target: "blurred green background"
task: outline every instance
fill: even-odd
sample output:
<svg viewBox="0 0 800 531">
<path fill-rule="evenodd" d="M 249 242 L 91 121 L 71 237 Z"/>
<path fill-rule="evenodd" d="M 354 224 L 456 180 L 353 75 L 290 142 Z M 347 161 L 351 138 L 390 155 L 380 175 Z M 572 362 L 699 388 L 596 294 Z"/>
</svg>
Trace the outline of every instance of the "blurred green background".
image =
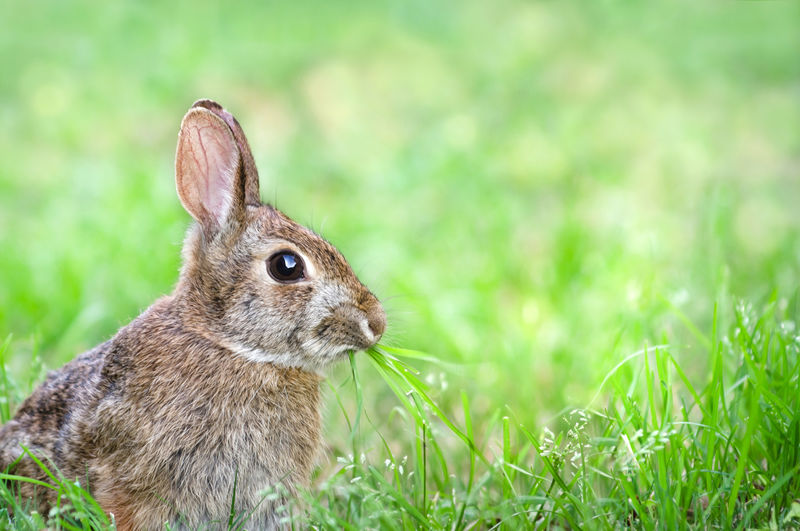
<svg viewBox="0 0 800 531">
<path fill-rule="evenodd" d="M 800 265 L 800 2 L 650 3 L 635 2 L 240 2 L 227 5 L 189 2 L 17 2 L 3 9 L 0 37 L 0 340 L 13 332 L 11 370 L 23 375 L 37 351 L 51 369 L 108 337 L 175 284 L 183 235 L 189 221 L 174 192 L 173 156 L 182 113 L 199 97 L 215 98 L 238 117 L 248 135 L 261 172 L 263 198 L 327 237 L 344 252 L 358 274 L 385 302 L 391 322 L 385 343 L 423 350 L 454 364 L 447 369 L 429 368 L 444 404 L 458 400 L 457 388 L 469 391 L 477 419 L 508 404 L 521 419 L 540 424 L 568 405 L 586 405 L 611 367 L 646 344 L 670 343 L 684 367 L 704 375 L 702 362 L 692 363 L 694 340 L 683 319 L 709 331 L 716 301 L 724 315 L 739 296 L 759 303 L 774 294 L 789 299 L 797 292 Z M 365 391 L 376 421 L 396 403 L 377 376 Z M 342 383 L 349 368 L 339 367 L 331 380 Z"/>
</svg>

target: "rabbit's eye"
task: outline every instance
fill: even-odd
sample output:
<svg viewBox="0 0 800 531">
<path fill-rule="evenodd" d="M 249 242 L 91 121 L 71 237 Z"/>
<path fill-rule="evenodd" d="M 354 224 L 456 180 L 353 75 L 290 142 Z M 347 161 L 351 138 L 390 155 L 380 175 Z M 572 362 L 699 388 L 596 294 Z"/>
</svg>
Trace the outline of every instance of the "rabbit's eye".
<svg viewBox="0 0 800 531">
<path fill-rule="evenodd" d="M 304 279 L 304 265 L 302 260 L 297 254 L 287 251 L 281 251 L 272 256 L 267 262 L 267 268 L 271 277 L 277 281 L 283 283 L 289 283 Z"/>
</svg>

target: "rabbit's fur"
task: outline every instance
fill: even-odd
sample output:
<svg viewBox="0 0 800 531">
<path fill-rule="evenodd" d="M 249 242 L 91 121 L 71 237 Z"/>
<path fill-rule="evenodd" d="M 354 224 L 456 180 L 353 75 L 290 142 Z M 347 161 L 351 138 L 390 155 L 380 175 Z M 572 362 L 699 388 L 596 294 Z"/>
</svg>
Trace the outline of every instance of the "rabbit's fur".
<svg viewBox="0 0 800 531">
<path fill-rule="evenodd" d="M 385 328 L 385 314 L 376 297 L 358 280 L 341 254 L 331 244 L 259 199 L 258 176 L 245 136 L 236 120 L 215 102 L 200 100 L 183 117 L 176 156 L 176 182 L 181 202 L 197 222 L 190 230 L 183 248 L 184 265 L 174 293 L 161 299 L 110 339 L 54 372 L 20 407 L 14 419 L 0 429 L 0 469 L 47 481 L 43 471 L 22 452 L 21 444 L 44 461 L 54 463 L 66 479 L 77 479 L 116 520 L 119 529 L 159 529 L 168 521 L 173 528 L 193 528 L 213 522 L 226 526 L 235 485 L 235 512 L 254 512 L 245 527 L 256 529 L 278 527 L 277 502 L 263 499 L 263 490 L 281 483 L 291 494 L 297 486 L 308 484 L 320 443 L 320 370 L 352 350 L 366 349 L 378 341 Z M 282 283 L 269 276 L 267 261 L 278 251 L 288 251 L 303 259 L 306 277 L 294 283 Z M 43 511 L 54 501 L 50 489 L 36 490 Z M 34 495 L 31 485 L 20 483 L 23 495 Z"/>
</svg>

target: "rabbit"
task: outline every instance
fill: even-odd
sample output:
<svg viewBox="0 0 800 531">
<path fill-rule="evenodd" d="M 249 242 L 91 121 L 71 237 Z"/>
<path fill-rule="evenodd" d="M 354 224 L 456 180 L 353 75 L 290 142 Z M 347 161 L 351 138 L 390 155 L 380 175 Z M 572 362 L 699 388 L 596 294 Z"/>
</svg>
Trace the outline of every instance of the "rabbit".
<svg viewBox="0 0 800 531">
<path fill-rule="evenodd" d="M 181 274 L 172 294 L 163 297 L 106 341 L 50 374 L 0 430 L 0 469 L 45 481 L 47 476 L 23 451 L 22 445 L 46 463 L 52 463 L 66 479 L 79 481 L 107 513 L 112 514 L 119 529 L 193 529 L 199 526 L 227 527 L 234 490 L 236 514 L 252 513 L 245 526 L 253 530 L 282 527 L 275 509 L 287 499 L 266 500 L 263 491 L 280 483 L 289 497 L 308 484 L 321 444 L 321 384 L 325 369 L 351 352 L 375 346 L 386 328 L 386 316 L 379 300 L 360 282 L 340 252 L 327 241 L 260 199 L 258 174 L 249 145 L 237 120 L 213 100 L 198 100 L 180 123 L 175 167 L 177 192 L 182 205 L 195 220 L 184 241 Z M 20 482 L 21 494 L 38 498 L 42 512 L 55 503 L 52 492 Z"/>
</svg>

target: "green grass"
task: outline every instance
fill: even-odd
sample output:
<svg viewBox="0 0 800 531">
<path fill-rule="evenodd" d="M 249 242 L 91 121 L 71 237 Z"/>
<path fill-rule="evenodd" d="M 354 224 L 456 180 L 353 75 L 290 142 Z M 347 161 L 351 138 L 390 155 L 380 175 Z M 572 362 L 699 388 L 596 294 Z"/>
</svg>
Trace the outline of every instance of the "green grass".
<svg viewBox="0 0 800 531">
<path fill-rule="evenodd" d="M 419 379 L 420 374 L 403 359 L 427 358 L 419 353 L 382 346 L 367 352 L 371 367 L 395 393 L 400 405 L 394 420 L 409 429 L 407 440 L 387 441 L 363 411 L 362 369 L 351 355 L 352 380 L 344 387 L 357 398 L 355 412 L 342 405 L 343 390 L 333 390 L 350 430 L 350 452 L 311 490 L 285 508 L 286 522 L 295 526 L 337 529 L 394 528 L 464 529 L 501 527 L 614 529 L 622 527 L 674 529 L 684 527 L 747 529 L 755 527 L 792 528 L 800 524 L 800 336 L 797 332 L 799 299 L 790 304 L 773 301 L 759 313 L 743 304 L 737 307 L 728 333 L 718 335 L 719 323 L 702 338 L 711 370 L 703 382 L 692 382 L 667 345 L 655 346 L 630 355 L 607 375 L 595 399 L 585 407 L 566 410 L 538 435 L 519 421 L 513 407 L 500 408 L 476 430 L 468 394 L 461 392 L 463 427 L 458 427 L 430 396 L 433 390 Z M 80 485 L 49 474 L 52 482 L 42 486 L 57 489 L 67 503 L 46 518 L 28 511 L 13 489 L 3 485 L 0 496 L 14 513 L 1 516 L 3 523 L 17 529 L 39 529 L 44 523 L 65 528 L 108 528 L 110 522 Z M 247 528 L 247 515 L 231 514 L 228 529 Z M 623 368 L 634 368 L 634 379 L 621 376 Z M 11 486 L 20 478 L 2 474 Z"/>
<path fill-rule="evenodd" d="M 395 390 L 407 413 L 406 424 L 414 428 L 411 454 L 399 456 L 384 439 L 367 456 L 354 441 L 349 457 L 340 459 L 338 469 L 308 496 L 299 521 L 306 525 L 336 528 L 346 523 L 353 529 L 384 527 L 397 528 L 465 529 L 478 527 L 614 529 L 631 526 L 637 528 L 793 528 L 800 525 L 800 340 L 797 330 L 798 298 L 790 303 L 773 301 L 758 313 L 744 304 L 737 306 L 733 323 L 713 322 L 713 329 L 702 337 L 710 371 L 701 382 L 692 382 L 668 345 L 655 346 L 631 355 L 604 379 L 604 386 L 590 405 L 565 411 L 538 435 L 520 421 L 512 406 L 499 410 L 475 433 L 468 395 L 462 393 L 464 428 L 456 428 L 444 416 L 404 363 L 391 356 L 369 353 L 373 366 Z M 633 379 L 621 375 L 623 366 L 635 370 Z M 357 396 L 361 395 L 354 363 L 353 372 Z"/>
<path fill-rule="evenodd" d="M 217 98 L 238 117 L 249 136 L 262 174 L 262 196 L 335 242 L 388 309 L 390 328 L 383 342 L 427 352 L 436 362 L 396 356 L 420 369 L 419 380 L 403 381 L 392 358 L 361 354 L 332 372 L 326 403 L 326 452 L 304 504 L 288 508 L 300 528 L 312 522 L 334 526 L 485 528 L 495 526 L 792 528 L 799 523 L 797 366 L 800 169 L 800 5 L 793 1 L 655 5 L 607 0 L 592 2 L 451 2 L 241 3 L 231 7 L 192 3 L 99 5 L 89 2 L 19 4 L 3 11 L 0 38 L 0 339 L 14 335 L 2 350 L 0 414 L 4 420 L 48 370 L 105 339 L 175 284 L 181 240 L 189 220 L 175 196 L 172 165 L 179 119 L 195 98 Z M 14 505 L 14 527 L 39 528 L 42 522 Z M 93 515 L 69 482 L 61 482 L 70 505 Z M 438 417 L 433 404 L 473 446 Z M 82 520 L 61 515 L 67 527 Z"/>
</svg>

